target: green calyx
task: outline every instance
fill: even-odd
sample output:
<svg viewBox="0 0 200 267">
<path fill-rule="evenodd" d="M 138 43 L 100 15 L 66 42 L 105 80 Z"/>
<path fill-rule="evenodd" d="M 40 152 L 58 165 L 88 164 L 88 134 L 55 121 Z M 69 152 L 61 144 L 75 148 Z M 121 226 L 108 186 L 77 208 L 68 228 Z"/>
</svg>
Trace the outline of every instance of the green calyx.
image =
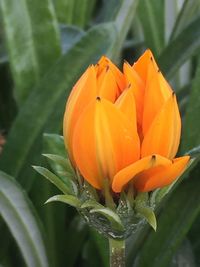
<svg viewBox="0 0 200 267">
<path fill-rule="evenodd" d="M 126 238 L 141 227 L 148 222 L 155 231 L 157 226 L 154 210 L 157 205 L 163 197 L 169 191 L 169 187 L 164 190 L 157 190 L 151 193 L 136 193 L 132 184 L 129 185 L 128 189 L 120 194 L 113 194 L 110 189 L 109 181 L 105 180 L 104 185 L 104 189 L 101 191 L 95 189 L 84 180 L 76 170 L 72 166 L 67 156 L 63 154 L 64 144 L 62 137 L 55 135 L 44 135 L 45 143 L 51 146 L 47 148 L 48 152 L 42 155 L 47 158 L 51 171 L 46 168 L 38 166 L 34 166 L 34 169 L 55 185 L 63 194 L 53 196 L 45 202 L 47 203 L 57 201 L 62 202 L 75 207 L 89 225 L 93 227 L 100 233 L 109 238 L 117 239 L 121 240 Z"/>
</svg>

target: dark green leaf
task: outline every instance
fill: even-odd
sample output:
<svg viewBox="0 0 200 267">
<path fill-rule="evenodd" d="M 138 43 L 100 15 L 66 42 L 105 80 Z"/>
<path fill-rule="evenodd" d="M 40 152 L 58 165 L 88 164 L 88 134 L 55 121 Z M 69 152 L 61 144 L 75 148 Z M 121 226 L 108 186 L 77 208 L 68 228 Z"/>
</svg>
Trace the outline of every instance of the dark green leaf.
<svg viewBox="0 0 200 267">
<path fill-rule="evenodd" d="M 10 62 L 14 80 L 16 87 L 16 94 L 17 98 L 20 103 L 24 101 L 30 93 L 32 88 L 55 62 L 61 54 L 59 31 L 53 6 L 51 0 L 42 0 L 44 1 L 36 0 L 33 1 L 29 0 L 2 0 L 0 3 L 6 36 Z"/>
<path fill-rule="evenodd" d="M 4 173 L 0 171 L 0 214 L 5 221 L 8 226 L 20 249 L 27 266 L 31 267 L 35 266 L 42 267 L 49 266 L 47 260 L 44 243 L 40 231 L 37 221 L 35 217 L 35 213 L 31 204 L 26 195 L 20 186 L 16 182 L 13 178 Z"/>
<path fill-rule="evenodd" d="M 138 11 L 137 13 L 139 17 L 142 27 L 146 44 L 146 46 L 152 50 L 154 52 L 155 56 L 159 55 L 162 50 L 164 46 L 165 34 L 165 26 L 164 22 L 165 18 L 165 1 L 163 0 L 158 1 L 156 0 L 140 0 L 138 6 Z"/>
<path fill-rule="evenodd" d="M 161 67 L 161 70 L 165 73 L 167 77 L 169 77 L 173 76 L 182 64 L 188 59 L 192 56 L 196 54 L 200 49 L 200 26 L 199 28 L 200 20 L 200 16 L 199 16 L 191 23 L 173 40 L 169 44 L 164 50 L 160 56 L 158 61 Z"/>
<path fill-rule="evenodd" d="M 56 134 L 51 134 L 45 133 L 43 135 L 43 139 L 44 149 L 43 151 L 44 153 L 55 154 L 59 155 L 63 157 L 66 157 L 66 150 L 65 148 L 63 136 Z"/>
<path fill-rule="evenodd" d="M 72 195 L 56 195 L 52 197 L 47 200 L 45 204 L 52 202 L 61 202 L 67 204 L 76 208 L 78 208 L 82 205 L 81 204 L 80 200 L 76 197 Z"/>
</svg>

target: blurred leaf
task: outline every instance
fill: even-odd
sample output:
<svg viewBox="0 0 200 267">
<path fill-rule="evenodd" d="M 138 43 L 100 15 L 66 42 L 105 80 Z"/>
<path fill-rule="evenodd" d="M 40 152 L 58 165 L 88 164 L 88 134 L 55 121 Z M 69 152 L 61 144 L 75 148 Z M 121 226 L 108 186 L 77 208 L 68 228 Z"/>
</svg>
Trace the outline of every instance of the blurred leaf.
<svg viewBox="0 0 200 267">
<path fill-rule="evenodd" d="M 192 56 L 196 54 L 200 49 L 200 26 L 199 28 L 200 20 L 200 16 L 197 18 L 191 23 L 166 47 L 160 56 L 158 62 L 159 60 L 160 67 L 163 72 L 167 75 L 168 78 L 174 75 L 181 65 L 188 59 Z"/>
<path fill-rule="evenodd" d="M 33 267 L 34 266 L 39 266 L 43 267 L 48 266 L 47 258 L 44 244 L 37 221 L 36 220 L 34 211 L 32 206 L 24 192 L 20 186 L 16 182 L 13 178 L 4 173 L 0 171 L 0 214 L 7 224 L 18 245 L 20 249 L 27 266 Z"/>
<path fill-rule="evenodd" d="M 185 0 L 183 5 L 182 6 L 181 10 L 180 10 L 170 37 L 170 40 L 172 40 L 192 21 L 199 15 L 200 7 L 200 1 L 192 0 Z"/>
<path fill-rule="evenodd" d="M 121 3 L 120 7 L 114 19 L 114 20 L 118 34 L 118 37 L 114 43 L 109 55 L 114 59 L 116 60 L 118 57 L 123 45 L 125 39 L 127 35 L 131 25 L 133 18 L 134 17 L 138 2 L 140 2 L 137 0 L 122 0 Z"/>
<path fill-rule="evenodd" d="M 189 241 L 188 240 L 184 240 L 180 247 L 176 253 L 173 257 L 172 262 L 169 267 L 187 267 L 196 267 L 194 256 L 192 249 L 192 247 Z"/>
<path fill-rule="evenodd" d="M 84 222 L 80 216 L 76 216 L 71 222 L 67 230 L 66 234 L 67 238 L 70 241 L 65 244 L 66 265 L 68 267 L 74 267 L 78 257 L 80 252 L 82 252 L 84 244 L 85 244 L 87 235 L 88 233 L 88 227 L 86 223 Z"/>
<path fill-rule="evenodd" d="M 192 182 L 191 178 L 184 181 L 174 192 L 170 199 L 166 202 L 162 212 L 160 216 L 159 216 L 157 232 L 151 232 L 147 239 L 145 241 L 142 251 L 140 255 L 140 264 L 137 266 L 148 266 L 149 262 L 151 262 L 151 267 L 165 267 L 169 266 L 170 261 L 173 254 L 177 249 L 180 244 L 183 240 L 186 234 L 190 228 L 196 217 L 200 211 L 200 196 L 199 192 L 200 184 L 200 180 L 198 176 L 198 170 L 194 170 L 192 173 Z"/>
<path fill-rule="evenodd" d="M 61 52 L 60 44 L 59 31 L 53 6 L 51 0 L 42 0 L 44 1 L 36 0 L 33 1 L 29 0 L 2 0 L 0 3 L 6 36 L 10 63 L 16 88 L 16 96 L 19 103 L 22 103 L 27 97 L 31 91 L 32 88 L 51 67 L 59 57 Z"/>
<path fill-rule="evenodd" d="M 0 160 L 0 166 L 8 172 L 16 176 L 20 175 L 19 179 L 26 187 L 30 186 L 31 179 L 27 180 L 27 174 L 30 174 L 30 168 L 28 164 L 37 164 L 38 159 L 37 157 L 34 163 L 33 159 L 36 154 L 38 158 L 38 150 L 35 149 L 39 145 L 38 138 L 41 139 L 41 134 L 44 130 L 45 125 L 51 128 L 55 132 L 60 130 L 62 123 L 62 118 L 66 99 L 75 81 L 84 69 L 87 66 L 98 59 L 102 54 L 106 54 L 116 37 L 115 32 L 116 34 L 115 28 L 112 23 L 103 24 L 93 28 L 65 55 L 64 55 L 49 73 L 33 91 L 21 110 L 14 123 L 9 135 Z M 57 117 L 52 117 L 52 113 L 56 113 Z M 24 176 L 21 172 L 24 167 Z M 65 75 L 69 73 L 71 75 Z"/>
<path fill-rule="evenodd" d="M 104 22 L 108 22 L 112 21 L 116 18 L 118 11 L 119 13 L 120 6 L 121 6 L 123 1 L 121 0 L 110 0 L 108 1 L 106 0 L 101 1 L 103 2 L 102 9 L 101 7 L 100 13 L 98 17 L 98 21 Z"/>
<path fill-rule="evenodd" d="M 61 35 L 62 51 L 64 55 L 74 44 L 80 40 L 80 38 L 84 36 L 85 32 L 79 28 L 75 26 L 63 25 L 62 24 L 60 28 L 61 30 Z"/>
<path fill-rule="evenodd" d="M 137 14 L 139 17 L 140 21 L 142 25 L 143 32 L 147 47 L 151 49 L 155 55 L 155 56 L 159 55 L 162 50 L 164 46 L 165 36 L 165 26 L 164 22 L 165 18 L 165 1 L 163 0 L 158 1 L 156 0 L 140 0 L 138 5 Z"/>
<path fill-rule="evenodd" d="M 37 166 L 33 166 L 34 169 L 43 176 L 56 186 L 60 191 L 66 194 L 70 194 L 72 192 L 72 188 L 70 188 L 70 183 L 68 184 L 59 177 L 57 176 L 53 173 L 47 169 L 43 167 Z"/>
<path fill-rule="evenodd" d="M 44 133 L 43 136 L 43 140 L 44 148 L 43 152 L 46 153 L 50 153 L 59 155 L 63 157 L 66 157 L 66 150 L 64 144 L 64 140 L 63 136 L 56 134 L 52 134 Z"/>
<path fill-rule="evenodd" d="M 200 107 L 200 60 L 199 62 L 193 82 L 190 94 L 189 102 L 187 106 L 185 118 L 184 123 L 183 131 L 182 144 L 181 148 L 183 152 L 192 148 L 200 145 L 200 134 L 199 127 L 196 126 L 199 125 Z"/>
<path fill-rule="evenodd" d="M 59 0 L 54 0 L 55 7 L 59 22 L 66 24 L 76 25 L 82 28 L 86 28 L 85 27 L 90 20 L 96 1 L 97 0 L 75 0 L 77 1 L 71 0 L 67 0 L 63 1 Z"/>
</svg>

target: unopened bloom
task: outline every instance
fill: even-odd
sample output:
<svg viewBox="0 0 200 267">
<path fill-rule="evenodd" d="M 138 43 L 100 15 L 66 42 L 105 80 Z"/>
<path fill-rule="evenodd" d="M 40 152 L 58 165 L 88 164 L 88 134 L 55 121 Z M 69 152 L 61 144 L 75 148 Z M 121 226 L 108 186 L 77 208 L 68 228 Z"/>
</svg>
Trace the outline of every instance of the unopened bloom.
<svg viewBox="0 0 200 267">
<path fill-rule="evenodd" d="M 123 73 L 106 57 L 102 57 L 96 65 L 91 65 L 85 72 L 74 87 L 69 97 L 66 108 L 63 127 L 65 144 L 69 154 L 70 159 L 75 168 L 77 168 L 82 176 L 94 187 L 98 189 L 102 189 L 104 179 L 109 179 L 113 192 L 121 192 L 130 181 L 138 192 L 146 192 L 169 185 L 183 172 L 189 160 L 189 156 L 175 158 L 179 146 L 181 129 L 181 121 L 176 96 L 158 68 L 151 52 L 148 49 L 133 66 L 124 62 Z"/>
</svg>

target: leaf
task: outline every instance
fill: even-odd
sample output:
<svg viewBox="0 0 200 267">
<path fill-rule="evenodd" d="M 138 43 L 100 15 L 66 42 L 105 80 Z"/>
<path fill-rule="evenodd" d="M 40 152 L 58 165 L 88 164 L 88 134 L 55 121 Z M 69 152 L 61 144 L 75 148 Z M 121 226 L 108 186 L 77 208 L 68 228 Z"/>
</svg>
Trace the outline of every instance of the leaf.
<svg viewBox="0 0 200 267">
<path fill-rule="evenodd" d="M 56 201 L 65 203 L 66 204 L 67 204 L 76 208 L 78 208 L 82 205 L 81 204 L 80 200 L 76 197 L 72 195 L 56 195 L 48 199 L 45 203 L 45 204 Z"/>
<path fill-rule="evenodd" d="M 57 134 L 53 134 L 45 133 L 43 135 L 44 153 L 55 154 L 59 155 L 63 157 L 66 157 L 66 151 L 64 143 L 64 139 L 63 136 Z"/>
<path fill-rule="evenodd" d="M 195 148 L 193 147 L 198 147 L 200 144 L 200 134 L 199 127 L 196 126 L 199 125 L 200 107 L 200 63 L 199 61 L 198 66 L 196 72 L 195 77 L 193 81 L 191 90 L 190 95 L 189 102 L 187 106 L 185 117 L 182 139 L 181 151 L 184 152 L 188 150 L 191 150 L 190 153 L 195 152 Z M 191 148 L 192 149 L 194 149 L 192 152 Z"/>
<path fill-rule="evenodd" d="M 123 0 L 117 13 L 114 20 L 118 34 L 118 38 L 115 41 L 112 48 L 111 49 L 109 54 L 112 58 L 116 60 L 118 57 L 122 47 L 125 39 L 127 35 L 131 25 L 133 18 L 135 14 L 136 8 L 139 1 L 137 0 Z"/>
<path fill-rule="evenodd" d="M 164 46 L 165 36 L 165 26 L 164 22 L 165 18 L 165 1 L 161 0 L 160 1 L 154 0 L 148 1 L 150 0 L 140 0 L 138 5 L 137 14 L 139 17 L 143 32 L 146 44 L 147 48 L 148 47 L 154 52 L 155 56 L 159 55 L 162 50 Z"/>
<path fill-rule="evenodd" d="M 84 202 L 81 206 L 82 209 L 87 208 L 92 208 L 96 209 L 100 208 L 104 208 L 104 206 L 97 202 L 93 200 L 88 200 Z"/>
<path fill-rule="evenodd" d="M 183 63 L 192 56 L 193 56 L 199 51 L 200 47 L 200 26 L 199 28 L 200 20 L 200 16 L 199 16 L 182 31 L 175 39 L 170 42 L 168 46 L 164 49 L 158 60 L 160 65 L 160 68 L 165 74 L 168 78 L 172 77 Z"/>
<path fill-rule="evenodd" d="M 34 85 L 39 82 L 40 78 L 48 71 L 61 54 L 60 39 L 58 26 L 53 6 L 51 0 L 42 0 L 44 1 L 36 0 L 32 1 L 28 0 L 1 0 L 0 5 L 3 17 L 4 27 L 6 35 L 9 58 L 16 88 L 16 94 L 18 102 L 21 103 L 26 99 Z"/>
<path fill-rule="evenodd" d="M 41 267 L 49 266 L 48 263 L 44 242 L 35 216 L 35 212 L 27 196 L 23 190 L 16 182 L 13 178 L 4 173 L 5 172 L 0 171 L 0 216 L 4 219 L 17 243 L 20 249 L 24 259 L 28 267 L 32 267 L 36 266 Z"/>
<path fill-rule="evenodd" d="M 195 0 L 185 0 L 179 13 L 175 23 L 170 37 L 170 41 L 174 39 L 187 25 L 199 15 L 200 6 L 200 2 Z"/>
<path fill-rule="evenodd" d="M 63 25 L 62 24 L 60 28 L 61 30 L 61 36 L 62 50 L 63 54 L 65 53 L 77 42 L 85 35 L 85 32 L 79 28 L 75 26 Z"/>
<path fill-rule="evenodd" d="M 194 169 L 191 176 L 192 180 L 190 178 L 181 183 L 180 185 L 174 192 L 170 199 L 166 202 L 162 212 L 158 220 L 158 227 L 156 233 L 151 232 L 147 239 L 145 240 L 143 248 L 140 255 L 140 262 L 138 266 L 147 266 L 150 261 L 152 267 L 165 267 L 169 266 L 170 261 L 174 253 L 184 238 L 191 226 L 200 211 L 200 196 L 199 192 L 200 184 L 198 169 Z"/>
<path fill-rule="evenodd" d="M 98 59 L 102 54 L 106 54 L 116 37 L 116 33 L 114 25 L 110 23 L 97 26 L 88 31 L 84 37 L 65 55 L 64 55 L 44 78 L 38 86 L 33 91 L 20 111 L 10 132 L 0 160 L 0 166 L 17 177 L 20 174 L 19 180 L 27 189 L 31 180 L 27 181 L 27 171 L 30 177 L 30 169 L 25 168 L 30 165 L 28 164 L 37 164 L 38 159 L 38 150 L 35 149 L 38 145 L 38 140 L 41 139 L 41 134 L 44 130 L 45 126 L 55 132 L 60 130 L 62 123 L 61 124 L 66 99 L 75 81 L 84 69 L 87 66 Z M 33 159 L 36 154 L 37 157 L 34 163 Z M 91 49 L 87 49 L 89 45 Z M 70 73 L 70 75 L 65 74 Z"/>
<path fill-rule="evenodd" d="M 47 169 L 43 167 L 37 166 L 33 166 L 34 169 L 39 173 L 46 178 L 52 183 L 60 190 L 64 193 L 67 194 L 73 193 L 72 188 L 70 188 L 70 184 L 68 184 L 64 183 L 64 182 L 61 178 L 57 176 L 53 173 Z"/>
</svg>

